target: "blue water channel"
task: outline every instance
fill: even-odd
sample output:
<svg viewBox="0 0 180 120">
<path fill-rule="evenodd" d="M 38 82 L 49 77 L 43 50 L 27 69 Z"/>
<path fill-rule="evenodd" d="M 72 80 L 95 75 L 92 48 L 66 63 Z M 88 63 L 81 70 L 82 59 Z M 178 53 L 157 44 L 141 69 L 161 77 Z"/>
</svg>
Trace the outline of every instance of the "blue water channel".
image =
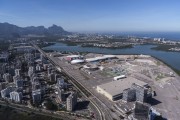
<svg viewBox="0 0 180 120">
<path fill-rule="evenodd" d="M 156 46 L 154 45 L 139 45 L 132 47 L 134 48 L 118 49 L 112 49 L 102 48 L 86 47 L 82 47 L 78 45 L 79 46 L 69 46 L 63 43 L 56 43 L 56 44 L 43 48 L 45 50 L 53 50 L 63 52 L 61 51 L 74 52 L 91 52 L 96 53 L 113 54 L 144 54 L 153 56 L 163 61 L 174 68 L 178 70 L 180 70 L 180 53 L 178 52 L 169 52 L 153 50 L 151 48 Z"/>
</svg>

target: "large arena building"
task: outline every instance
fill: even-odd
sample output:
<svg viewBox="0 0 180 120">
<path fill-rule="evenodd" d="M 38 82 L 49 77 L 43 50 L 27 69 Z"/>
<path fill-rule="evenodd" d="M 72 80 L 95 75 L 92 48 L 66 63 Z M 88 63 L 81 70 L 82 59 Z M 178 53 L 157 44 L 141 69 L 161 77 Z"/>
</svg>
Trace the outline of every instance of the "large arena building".
<svg viewBox="0 0 180 120">
<path fill-rule="evenodd" d="M 96 89 L 97 89 L 98 93 L 102 94 L 112 101 L 116 100 L 118 98 L 122 97 L 123 93 L 123 90 L 127 89 L 131 87 L 133 83 L 135 83 L 140 86 L 145 87 L 148 85 L 148 84 L 144 82 L 131 77 L 130 77 L 123 79 L 115 81 L 114 81 L 100 85 L 98 85 Z"/>
</svg>

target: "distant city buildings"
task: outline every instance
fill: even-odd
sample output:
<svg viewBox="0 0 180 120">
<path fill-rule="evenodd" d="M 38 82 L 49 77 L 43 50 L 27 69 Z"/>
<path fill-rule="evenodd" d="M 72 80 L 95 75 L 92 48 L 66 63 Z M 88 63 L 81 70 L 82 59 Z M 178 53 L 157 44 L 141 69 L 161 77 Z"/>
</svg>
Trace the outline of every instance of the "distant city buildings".
<svg viewBox="0 0 180 120">
<path fill-rule="evenodd" d="M 56 78 L 55 74 L 54 73 L 50 73 L 49 76 L 48 76 L 51 82 L 55 82 Z"/>
<path fill-rule="evenodd" d="M 38 90 L 33 90 L 32 93 L 32 99 L 34 104 L 39 104 L 40 103 L 42 99 L 41 98 L 41 89 L 36 89 Z"/>
<path fill-rule="evenodd" d="M 31 77 L 32 77 L 32 76 L 34 72 L 34 67 L 32 66 L 30 66 L 28 70 L 28 76 Z"/>
<path fill-rule="evenodd" d="M 139 119 L 146 120 L 149 114 L 149 106 L 143 105 L 147 100 L 150 95 L 149 92 L 149 87 L 147 83 L 143 81 L 136 79 L 139 77 L 134 77 L 132 72 L 134 72 L 135 67 L 139 68 L 138 64 L 134 63 L 133 61 L 140 63 L 145 60 L 144 65 L 147 62 L 144 57 L 150 58 L 149 56 L 145 55 L 146 56 L 140 55 L 142 60 L 141 61 L 137 61 L 139 57 L 138 55 L 132 55 L 124 56 L 114 55 L 92 54 L 94 53 L 87 54 L 75 53 L 75 55 L 72 55 L 74 52 L 67 55 L 67 53 L 57 52 L 47 53 L 46 57 L 51 56 L 49 60 L 43 56 L 40 52 L 36 53 L 31 53 L 27 50 L 23 55 L 19 54 L 13 60 L 3 66 L 1 71 L 0 80 L 0 85 L 1 97 L 9 100 L 15 102 L 22 103 L 22 105 L 26 105 L 34 107 L 41 108 L 41 103 L 45 101 L 48 106 L 51 102 L 56 106 L 49 106 L 52 107 L 56 107 L 57 104 L 59 110 L 64 110 L 66 107 L 66 110 L 72 112 L 76 110 L 76 105 L 78 108 L 78 114 L 81 107 L 78 106 L 84 105 L 83 107 L 87 105 L 87 109 L 89 109 L 89 103 L 83 102 L 77 105 L 77 93 L 71 91 L 78 90 L 73 86 L 73 82 L 77 79 L 79 83 L 78 88 L 81 89 L 81 85 L 83 85 L 83 91 L 87 96 L 89 95 L 86 89 L 87 85 L 93 89 L 97 84 L 97 92 L 103 95 L 112 101 L 105 100 L 103 96 L 96 96 L 96 94 L 92 95 L 95 98 L 97 97 L 104 102 L 104 104 L 109 104 L 108 106 L 114 101 L 118 100 L 122 98 L 122 101 L 114 102 L 116 104 L 112 104 L 112 111 L 117 110 L 112 114 L 115 114 L 119 112 L 127 115 L 131 114 L 132 119 L 130 120 L 135 120 Z M 107 43 L 97 43 L 93 42 L 93 46 L 98 47 L 112 47 L 116 48 L 118 47 L 122 47 L 121 44 L 125 45 L 134 45 L 134 43 L 125 43 L 121 42 Z M 59 65 L 55 66 L 51 61 L 58 60 Z M 98 108 L 103 109 L 105 108 L 109 113 L 109 108 L 106 109 L 105 105 L 101 106 L 101 104 Z M 131 38 L 132 41 L 138 41 L 138 38 Z M 92 76 L 94 81 L 86 80 Z M 74 78 L 69 84 L 69 78 Z M 11 67 L 13 74 L 11 74 L 9 71 Z M 11 76 L 13 76 L 14 83 L 9 83 L 13 80 Z M 109 75 L 110 73 L 113 77 L 109 79 Z M 99 73 L 99 71 L 103 73 L 101 76 Z M 96 103 L 96 99 L 91 99 Z M 17 49 L 25 49 L 21 47 Z M 12 65 L 8 65 L 13 61 Z M 123 65 L 124 61 L 127 64 Z M 54 60 L 53 57 L 57 57 Z M 108 73 L 108 76 L 104 75 Z M 8 87 L 12 85 L 12 88 Z M 136 105 L 135 101 L 138 102 Z M 64 65 L 61 67 L 60 65 Z"/>
<path fill-rule="evenodd" d="M 47 70 L 48 66 L 48 64 L 43 64 L 43 69 L 46 70 Z"/>
<path fill-rule="evenodd" d="M 51 70 L 52 70 L 49 66 L 47 69 L 47 75 L 49 76 L 51 74 Z"/>
<path fill-rule="evenodd" d="M 21 53 L 28 52 L 26 53 L 34 51 L 34 48 L 33 47 L 28 45 L 28 46 L 23 45 L 23 46 L 14 47 L 13 49 L 15 49 L 17 53 Z"/>
<path fill-rule="evenodd" d="M 17 79 L 16 81 L 15 79 L 15 84 L 17 88 L 22 87 L 23 87 L 23 85 L 24 81 L 21 79 Z"/>
<path fill-rule="evenodd" d="M 44 58 L 43 54 L 40 54 L 40 59 L 43 63 L 44 60 Z"/>
<path fill-rule="evenodd" d="M 0 60 L 2 60 L 6 62 L 7 60 L 8 62 L 9 54 L 8 52 L 4 52 L 0 54 Z"/>
<path fill-rule="evenodd" d="M 1 91 L 1 97 L 4 98 L 9 98 L 10 96 L 10 94 L 13 90 L 14 92 L 14 87 L 8 87 L 2 90 Z"/>
<path fill-rule="evenodd" d="M 15 85 L 16 83 L 16 81 L 22 78 L 18 75 L 14 76 L 13 77 L 13 81 Z"/>
<path fill-rule="evenodd" d="M 123 92 L 123 100 L 127 102 L 136 101 L 143 102 L 141 103 L 147 102 L 148 97 L 152 97 L 149 95 L 148 94 L 148 89 L 145 87 L 139 85 L 135 83 L 133 83 L 131 87 L 132 88 L 125 89 Z M 151 94 L 150 92 L 149 94 Z"/>
<path fill-rule="evenodd" d="M 12 82 L 12 78 L 11 74 L 7 73 L 5 73 L 4 75 L 3 73 L 3 78 L 7 83 Z"/>
<path fill-rule="evenodd" d="M 38 63 L 36 66 L 36 71 L 38 71 L 38 72 L 42 70 L 40 65 Z"/>
<path fill-rule="evenodd" d="M 1 65 L 0 63 L 0 73 L 2 74 L 6 73 L 6 63 L 2 63 Z"/>
<path fill-rule="evenodd" d="M 6 88 L 6 82 L 0 82 L 0 91 Z"/>
<path fill-rule="evenodd" d="M 148 97 L 147 93 L 148 95 L 148 89 L 135 83 L 133 83 L 131 89 L 135 90 L 136 92 L 136 101 L 142 102 L 142 103 L 147 101 L 147 95 Z"/>
<path fill-rule="evenodd" d="M 124 90 L 123 91 L 123 98 L 122 99 L 127 102 L 131 102 L 136 100 L 136 90 L 129 88 Z"/>
<path fill-rule="evenodd" d="M 143 103 L 136 102 L 135 104 L 135 108 L 133 112 L 133 120 L 150 120 L 149 117 L 150 117 L 149 114 L 150 110 L 150 106 L 146 104 L 141 104 Z"/>
<path fill-rule="evenodd" d="M 55 74 L 55 79 L 56 83 L 59 77 L 60 79 L 60 75 L 59 74 Z"/>
<path fill-rule="evenodd" d="M 37 81 L 33 82 L 32 83 L 32 90 L 42 89 L 41 88 L 41 84 Z"/>
<path fill-rule="evenodd" d="M 22 97 L 23 97 L 21 92 L 18 92 L 14 91 L 10 93 L 10 99 L 13 101 L 17 102 L 21 102 L 22 101 Z"/>
<path fill-rule="evenodd" d="M 57 81 L 57 86 L 63 89 L 67 88 L 67 84 L 64 80 L 63 78 L 58 78 Z"/>
<path fill-rule="evenodd" d="M 60 101 L 65 101 L 65 97 L 64 90 L 59 87 L 57 89 L 58 95 L 58 99 L 59 97 Z"/>
<path fill-rule="evenodd" d="M 66 107 L 67 111 L 73 111 L 74 110 L 77 103 L 77 93 L 73 92 L 68 96 L 68 98 L 66 100 Z"/>
<path fill-rule="evenodd" d="M 15 69 L 15 76 L 20 76 L 20 69 Z"/>
</svg>

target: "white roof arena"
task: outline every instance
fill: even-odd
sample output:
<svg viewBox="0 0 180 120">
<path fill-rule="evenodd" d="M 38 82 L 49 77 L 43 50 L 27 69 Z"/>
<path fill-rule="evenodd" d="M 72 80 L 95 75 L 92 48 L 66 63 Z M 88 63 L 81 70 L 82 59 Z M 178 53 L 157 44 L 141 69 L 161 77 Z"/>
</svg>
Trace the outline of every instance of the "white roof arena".
<svg viewBox="0 0 180 120">
<path fill-rule="evenodd" d="M 115 58 L 117 56 L 113 55 L 102 55 L 104 56 L 100 56 L 92 58 L 87 58 L 86 60 L 87 62 L 91 62 L 95 61 L 102 60 L 110 58 Z"/>
</svg>

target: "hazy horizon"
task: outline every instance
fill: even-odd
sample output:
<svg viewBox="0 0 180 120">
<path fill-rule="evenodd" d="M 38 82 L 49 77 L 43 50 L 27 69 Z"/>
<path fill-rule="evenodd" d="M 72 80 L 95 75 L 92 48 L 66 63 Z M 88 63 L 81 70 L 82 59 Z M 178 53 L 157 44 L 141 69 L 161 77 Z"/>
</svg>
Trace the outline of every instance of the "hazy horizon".
<svg viewBox="0 0 180 120">
<path fill-rule="evenodd" d="M 180 9 L 179 5 L 180 1 L 176 0 L 171 1 L 167 0 L 140 0 L 136 1 L 128 0 L 86 0 L 88 1 L 81 0 L 54 0 L 53 2 L 49 0 L 34 0 L 28 1 L 20 0 L 16 1 L 12 0 L 0 0 L 0 23 L 6 22 L 17 25 L 21 27 L 32 26 L 42 26 L 48 27 L 54 24 L 61 26 L 67 31 L 76 32 L 180 32 L 180 15 L 179 13 Z"/>
</svg>

